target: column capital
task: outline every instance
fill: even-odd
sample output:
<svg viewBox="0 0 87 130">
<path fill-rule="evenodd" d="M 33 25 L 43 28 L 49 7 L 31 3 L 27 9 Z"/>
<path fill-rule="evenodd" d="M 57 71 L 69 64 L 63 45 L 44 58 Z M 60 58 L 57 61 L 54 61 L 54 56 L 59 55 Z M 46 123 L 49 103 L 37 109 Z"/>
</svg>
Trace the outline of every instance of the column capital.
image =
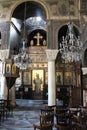
<svg viewBox="0 0 87 130">
<path fill-rule="evenodd" d="M 58 50 L 54 49 L 46 49 L 48 50 L 44 50 L 46 51 L 47 59 L 50 61 L 52 61 L 56 59 L 58 52 Z"/>
<path fill-rule="evenodd" d="M 83 76 L 84 75 L 86 75 L 87 73 L 87 67 L 82 67 Z"/>
<path fill-rule="evenodd" d="M 6 50 L 0 50 L 0 58 L 3 62 L 4 60 L 9 58 L 9 49 L 4 49 Z"/>
</svg>

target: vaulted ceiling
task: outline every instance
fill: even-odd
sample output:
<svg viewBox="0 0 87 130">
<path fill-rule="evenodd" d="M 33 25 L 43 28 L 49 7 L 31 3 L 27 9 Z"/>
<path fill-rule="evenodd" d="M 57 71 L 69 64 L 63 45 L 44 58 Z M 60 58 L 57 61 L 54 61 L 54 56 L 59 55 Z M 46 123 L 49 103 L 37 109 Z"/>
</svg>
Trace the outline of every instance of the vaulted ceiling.
<svg viewBox="0 0 87 130">
<path fill-rule="evenodd" d="M 36 2 L 33 2 L 30 1 L 26 2 L 26 19 L 30 17 L 41 16 L 45 21 L 46 17 L 46 14 L 44 9 L 42 5 Z M 24 20 L 24 12 L 25 6 L 25 2 L 23 2 L 23 3 L 17 6 L 13 13 L 12 17 L 19 19 Z"/>
<path fill-rule="evenodd" d="M 17 6 L 14 11 L 12 17 L 13 18 L 11 24 L 12 22 L 12 29 L 13 27 L 15 31 L 14 35 L 12 31 L 11 30 L 11 35 L 10 39 L 11 37 L 10 42 L 11 40 L 10 44 L 11 48 L 12 51 L 15 47 L 17 51 L 18 50 L 17 48 L 19 47 L 20 39 L 21 34 L 23 25 L 25 24 L 25 27 L 27 31 L 27 35 L 25 36 L 28 38 L 28 42 L 30 38 L 30 36 L 29 36 L 32 31 L 35 33 L 34 29 L 35 30 L 39 30 L 40 31 L 44 29 L 40 26 L 40 28 L 37 20 L 37 23 L 35 19 L 32 18 L 36 17 L 34 18 L 39 17 L 41 17 L 42 21 L 42 22 L 39 23 L 42 24 L 46 21 L 46 14 L 45 10 L 43 6 L 37 2 L 27 1 L 28 2 L 24 2 Z M 46 40 L 46 32 L 42 31 L 42 34 L 45 38 Z M 18 37 L 19 40 L 16 39 L 18 38 L 13 38 L 15 37 L 13 36 Z M 28 45 L 30 43 L 27 43 L 27 47 Z M 33 19 L 30 19 L 31 18 Z"/>
</svg>

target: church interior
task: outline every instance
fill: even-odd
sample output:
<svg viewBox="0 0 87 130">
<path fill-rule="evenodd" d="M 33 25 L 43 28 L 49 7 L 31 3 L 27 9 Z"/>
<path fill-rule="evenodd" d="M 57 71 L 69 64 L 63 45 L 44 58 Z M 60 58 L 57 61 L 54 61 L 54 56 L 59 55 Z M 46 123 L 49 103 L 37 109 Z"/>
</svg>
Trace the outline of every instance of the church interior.
<svg viewBox="0 0 87 130">
<path fill-rule="evenodd" d="M 63 130 L 68 130 L 68 127 L 66 128 L 59 127 L 59 119 L 61 114 L 60 110 L 65 111 L 63 110 L 67 110 L 67 114 L 65 114 L 69 116 L 62 115 L 63 123 L 68 122 L 69 129 L 78 130 L 87 130 L 87 1 L 85 0 L 11 0 L 0 0 L 0 130 L 20 130 L 18 129 L 26 130 L 38 130 L 36 129 L 45 130 Z M 48 110 L 53 109 L 55 114 L 54 120 L 58 119 L 56 120 L 56 126 L 52 124 L 44 125 L 44 127 L 41 123 L 39 128 L 34 124 L 39 122 L 38 114 L 42 111 L 41 107 L 44 107 L 45 111 Z M 79 116 L 82 120 L 83 113 L 85 116 L 83 123 L 81 119 L 77 125 L 76 118 L 74 121 L 75 116 Z M 51 126 L 46 129 L 49 125 Z M 61 122 L 61 126 L 63 125 Z"/>
</svg>

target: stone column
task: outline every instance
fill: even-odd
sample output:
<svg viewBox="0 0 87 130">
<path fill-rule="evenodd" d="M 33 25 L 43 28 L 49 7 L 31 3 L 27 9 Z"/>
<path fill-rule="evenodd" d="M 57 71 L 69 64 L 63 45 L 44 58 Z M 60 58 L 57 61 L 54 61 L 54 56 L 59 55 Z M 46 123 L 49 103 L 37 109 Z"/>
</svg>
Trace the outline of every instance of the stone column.
<svg viewBox="0 0 87 130">
<path fill-rule="evenodd" d="M 0 79 L 1 81 L 1 86 L 0 84 L 1 90 L 0 97 L 1 99 L 5 99 L 6 101 L 8 93 L 7 89 L 8 89 L 6 84 L 6 80 L 4 75 L 1 75 Z"/>
<path fill-rule="evenodd" d="M 3 50 L 0 50 L 0 54 L 1 66 L 2 72 L 0 72 L 0 87 L 1 93 L 0 94 L 0 98 L 5 99 L 7 99 L 8 91 L 6 80 L 5 75 L 4 77 L 5 69 L 5 59 L 8 59 L 9 57 L 9 50 L 7 49 Z"/>
<path fill-rule="evenodd" d="M 46 53 L 48 61 L 48 106 L 56 105 L 56 84 L 55 71 L 55 60 L 58 53 L 58 50 L 48 50 L 50 49 L 46 50 Z"/>
</svg>

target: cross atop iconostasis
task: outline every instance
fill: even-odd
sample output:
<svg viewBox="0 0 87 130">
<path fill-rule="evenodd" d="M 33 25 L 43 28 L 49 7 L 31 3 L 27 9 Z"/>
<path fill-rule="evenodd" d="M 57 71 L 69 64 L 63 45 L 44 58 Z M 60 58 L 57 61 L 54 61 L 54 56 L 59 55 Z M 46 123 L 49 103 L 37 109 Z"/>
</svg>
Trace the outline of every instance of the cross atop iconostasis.
<svg viewBox="0 0 87 130">
<path fill-rule="evenodd" d="M 29 36 L 29 46 L 47 46 L 46 37 L 46 32 L 42 30 L 36 30 L 38 31 L 33 31 Z"/>
</svg>

